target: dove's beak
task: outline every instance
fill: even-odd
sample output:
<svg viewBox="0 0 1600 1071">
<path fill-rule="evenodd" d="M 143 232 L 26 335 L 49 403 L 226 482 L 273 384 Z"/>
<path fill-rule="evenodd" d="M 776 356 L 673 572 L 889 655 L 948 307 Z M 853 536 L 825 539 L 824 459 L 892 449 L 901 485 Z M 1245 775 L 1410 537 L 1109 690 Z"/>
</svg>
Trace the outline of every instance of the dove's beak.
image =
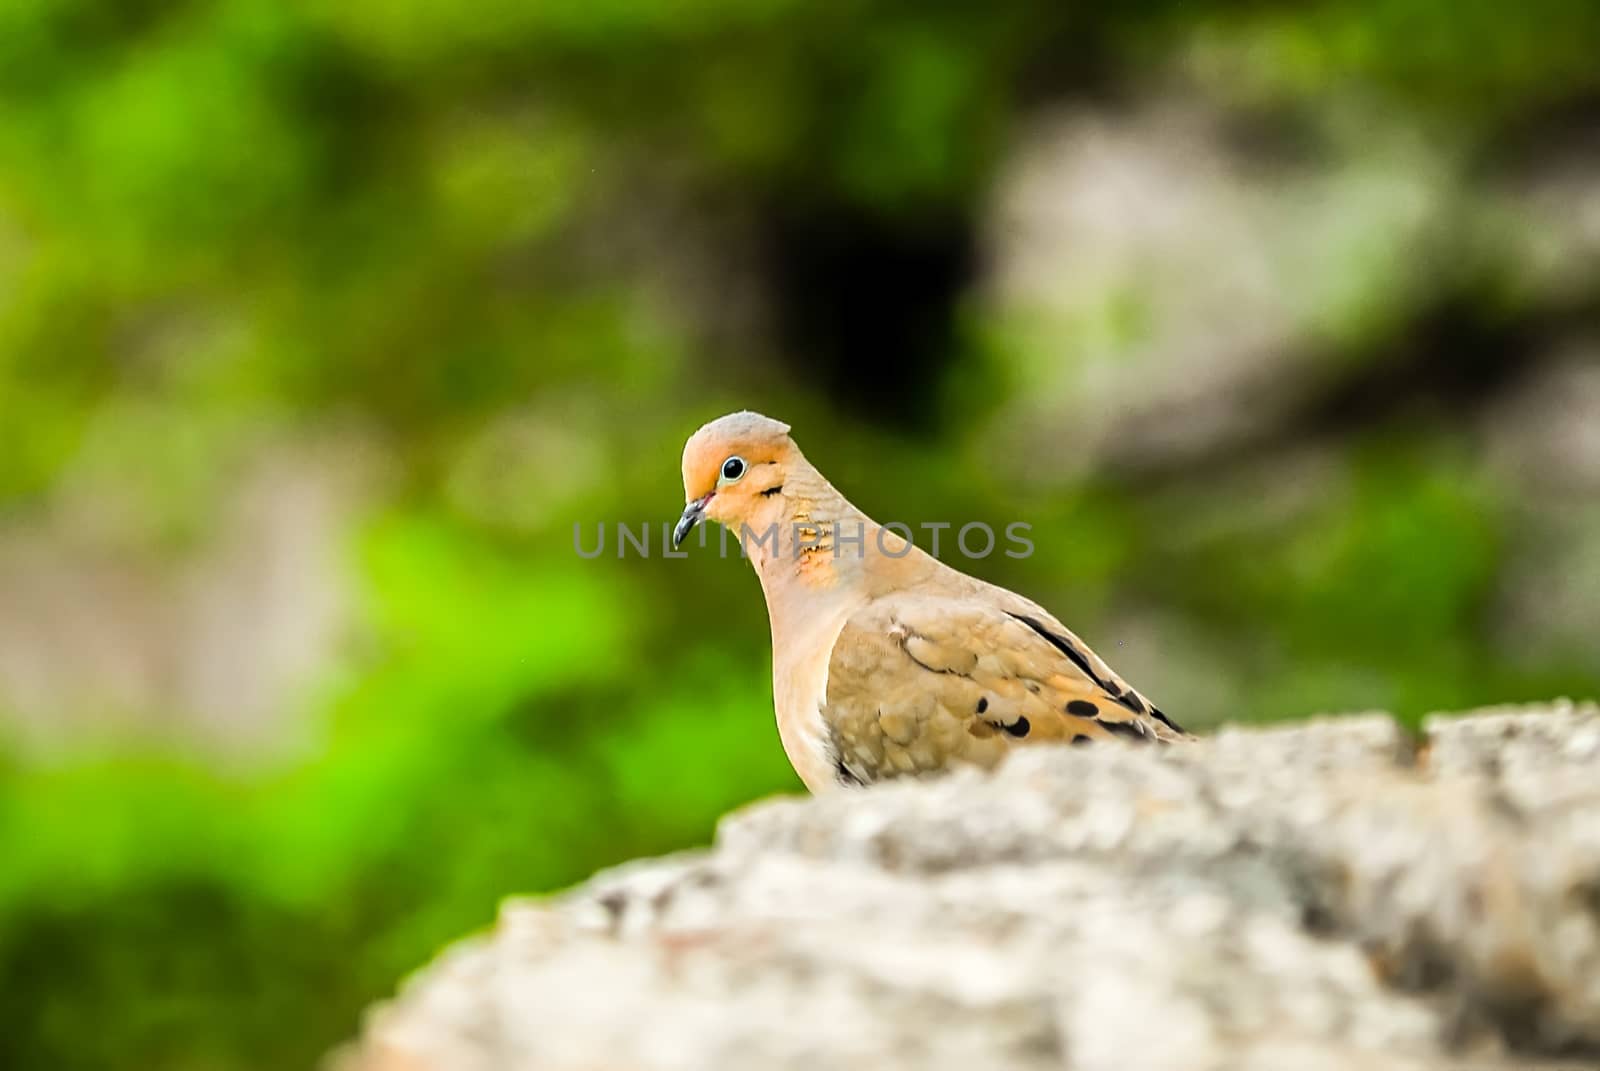
<svg viewBox="0 0 1600 1071">
<path fill-rule="evenodd" d="M 672 535 L 672 542 L 674 549 L 678 548 L 690 532 L 704 519 L 705 509 L 714 493 L 714 491 L 688 503 L 674 528 Z"/>
</svg>

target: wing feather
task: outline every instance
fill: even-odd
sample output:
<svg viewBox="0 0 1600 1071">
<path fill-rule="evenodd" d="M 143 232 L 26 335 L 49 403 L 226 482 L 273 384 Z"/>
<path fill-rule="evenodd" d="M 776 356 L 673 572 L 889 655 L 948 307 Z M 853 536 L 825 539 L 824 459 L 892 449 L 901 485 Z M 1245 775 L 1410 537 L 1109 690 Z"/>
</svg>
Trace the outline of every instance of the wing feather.
<svg viewBox="0 0 1600 1071">
<path fill-rule="evenodd" d="M 836 751 L 841 778 L 865 782 L 892 776 L 930 772 L 958 762 L 992 767 L 1014 746 L 1048 741 L 1082 743 L 1115 739 L 1158 743 L 1187 737 L 1182 730 L 1118 676 L 1075 635 L 1030 605 L 1012 611 L 977 597 L 897 595 L 876 600 L 852 616 L 841 631 L 830 658 L 828 684 L 822 712 Z"/>
</svg>

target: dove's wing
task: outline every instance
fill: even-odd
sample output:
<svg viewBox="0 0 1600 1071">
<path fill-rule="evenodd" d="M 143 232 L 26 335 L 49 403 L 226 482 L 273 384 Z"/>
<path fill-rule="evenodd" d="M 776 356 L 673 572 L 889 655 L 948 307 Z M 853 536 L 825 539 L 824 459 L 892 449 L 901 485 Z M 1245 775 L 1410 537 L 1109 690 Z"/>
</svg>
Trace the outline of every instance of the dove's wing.
<svg viewBox="0 0 1600 1071">
<path fill-rule="evenodd" d="M 954 761 L 993 766 L 1014 745 L 1050 741 L 1080 743 L 1104 740 L 1167 741 L 1187 735 L 1109 669 L 1085 644 L 1037 607 L 1007 592 L 1009 606 L 979 595 L 900 594 L 875 599 L 848 619 L 831 652 L 822 714 L 833 744 L 840 780 L 863 782 L 942 769 Z"/>
</svg>

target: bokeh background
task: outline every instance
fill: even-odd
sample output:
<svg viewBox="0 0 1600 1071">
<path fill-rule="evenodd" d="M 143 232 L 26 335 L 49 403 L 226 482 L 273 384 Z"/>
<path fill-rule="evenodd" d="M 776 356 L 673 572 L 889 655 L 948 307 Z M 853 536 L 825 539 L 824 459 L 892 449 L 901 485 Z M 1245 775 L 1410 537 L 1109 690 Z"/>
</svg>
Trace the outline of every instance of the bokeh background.
<svg viewBox="0 0 1600 1071">
<path fill-rule="evenodd" d="M 797 790 L 771 724 L 765 608 L 747 567 L 714 556 L 578 559 L 573 526 L 668 524 L 680 510 L 679 447 L 701 421 L 741 406 L 779 415 L 840 488 L 880 519 L 1031 522 L 1036 554 L 971 566 L 1048 604 L 1188 727 L 1385 707 L 1412 723 L 1430 710 L 1600 690 L 1600 8 L 1590 0 L 1301 0 L 1285 4 L 725 0 L 187 0 L 6 0 L 0 20 L 0 1066 L 19 1068 L 303 1069 L 357 1028 L 360 1011 L 453 938 L 488 924 L 502 895 L 557 888 L 617 860 L 705 842 L 719 813 L 766 793 Z"/>
</svg>

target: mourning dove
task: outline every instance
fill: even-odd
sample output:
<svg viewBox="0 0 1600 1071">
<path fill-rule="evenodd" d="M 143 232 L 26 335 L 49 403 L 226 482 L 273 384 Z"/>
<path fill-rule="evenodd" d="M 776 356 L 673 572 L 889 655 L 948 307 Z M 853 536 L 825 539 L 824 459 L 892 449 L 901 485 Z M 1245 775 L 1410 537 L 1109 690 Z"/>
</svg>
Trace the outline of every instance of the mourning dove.
<svg viewBox="0 0 1600 1071">
<path fill-rule="evenodd" d="M 761 582 L 771 626 L 774 702 L 781 741 L 797 773 L 812 792 L 940 771 L 957 764 L 993 767 L 1014 747 L 1038 742 L 1167 741 L 1187 738 L 1183 730 L 1112 671 L 1088 646 L 1039 605 L 1015 593 L 963 574 L 871 520 L 842 496 L 804 457 L 783 423 L 746 410 L 707 423 L 686 442 L 682 464 L 687 504 L 672 534 L 676 547 L 702 519 L 713 519 L 736 533 Z"/>
</svg>

